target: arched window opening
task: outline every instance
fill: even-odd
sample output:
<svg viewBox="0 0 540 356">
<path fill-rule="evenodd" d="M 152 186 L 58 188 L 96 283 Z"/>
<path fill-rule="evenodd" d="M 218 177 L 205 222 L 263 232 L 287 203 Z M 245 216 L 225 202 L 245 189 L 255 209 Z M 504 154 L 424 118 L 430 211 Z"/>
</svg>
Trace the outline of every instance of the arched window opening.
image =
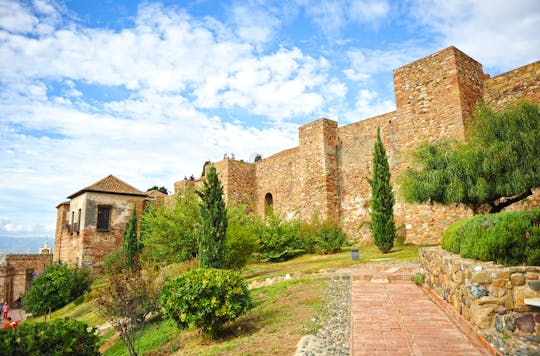
<svg viewBox="0 0 540 356">
<path fill-rule="evenodd" d="M 271 193 L 267 193 L 265 196 L 265 215 L 268 215 L 266 216 L 273 214 L 273 197 Z"/>
</svg>

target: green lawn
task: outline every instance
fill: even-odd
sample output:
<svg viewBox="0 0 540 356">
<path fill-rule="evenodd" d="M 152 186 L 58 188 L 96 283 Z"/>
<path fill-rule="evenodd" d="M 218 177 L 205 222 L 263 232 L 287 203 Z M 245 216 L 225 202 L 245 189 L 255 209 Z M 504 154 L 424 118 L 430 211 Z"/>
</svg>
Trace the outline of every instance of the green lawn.
<svg viewBox="0 0 540 356">
<path fill-rule="evenodd" d="M 241 272 L 248 281 L 263 280 L 267 278 L 289 274 L 302 273 L 301 277 L 251 291 L 254 307 L 249 313 L 228 325 L 225 335 L 221 339 L 211 340 L 205 337 L 197 330 L 179 331 L 171 321 L 156 317 L 145 327 L 140 342 L 140 355 L 167 355 L 175 353 L 182 355 L 236 355 L 255 354 L 268 355 L 293 353 L 299 340 L 303 334 L 316 331 L 317 327 L 313 321 L 315 316 L 324 311 L 327 280 L 316 272 L 323 269 L 348 267 L 363 263 L 378 263 L 377 259 L 396 259 L 388 261 L 418 261 L 418 246 L 414 245 L 397 245 L 389 254 L 381 254 L 375 246 L 364 246 L 359 248 L 360 259 L 354 262 L 351 257 L 351 248 L 344 248 L 342 252 L 330 255 L 301 255 L 291 260 L 277 263 L 252 263 Z M 105 322 L 90 299 L 79 305 L 72 303 L 52 314 L 52 318 L 72 317 L 86 322 L 92 326 L 100 325 Z M 106 355 L 127 355 L 126 349 L 118 335 L 111 331 L 107 331 L 103 338 L 102 352 Z M 183 269 L 179 266 L 170 270 Z M 42 321 L 43 317 L 32 319 Z"/>
</svg>

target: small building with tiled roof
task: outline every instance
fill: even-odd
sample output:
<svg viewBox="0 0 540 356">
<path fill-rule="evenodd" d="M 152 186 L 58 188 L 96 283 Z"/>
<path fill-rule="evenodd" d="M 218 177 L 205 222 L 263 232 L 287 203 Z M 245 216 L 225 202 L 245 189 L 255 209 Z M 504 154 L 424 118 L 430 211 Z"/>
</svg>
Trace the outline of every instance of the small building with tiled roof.
<svg viewBox="0 0 540 356">
<path fill-rule="evenodd" d="M 134 206 L 140 214 L 148 194 L 132 186 L 112 175 L 110 175 L 68 196 L 69 201 L 57 205 L 57 219 L 54 250 L 54 260 L 66 262 L 70 265 L 74 265 L 91 267 L 96 273 L 101 273 L 103 268 L 103 261 L 105 256 L 114 251 L 121 245 L 126 224 Z"/>
</svg>

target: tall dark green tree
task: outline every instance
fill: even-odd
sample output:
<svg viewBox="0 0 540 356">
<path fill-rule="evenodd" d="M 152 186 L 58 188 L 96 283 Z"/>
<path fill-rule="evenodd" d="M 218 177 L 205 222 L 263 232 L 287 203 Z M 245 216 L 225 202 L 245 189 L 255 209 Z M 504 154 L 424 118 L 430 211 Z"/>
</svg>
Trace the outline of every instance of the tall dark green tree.
<svg viewBox="0 0 540 356">
<path fill-rule="evenodd" d="M 225 245 L 225 240 L 227 228 L 227 212 L 223 198 L 223 189 L 218 177 L 215 167 L 211 166 L 204 182 L 203 188 L 197 193 L 201 199 L 200 207 L 202 222 L 199 243 L 199 268 L 216 268 L 220 269 L 224 267 Z"/>
<path fill-rule="evenodd" d="M 466 141 L 456 141 L 440 140 L 422 145 L 414 151 L 413 156 L 416 166 L 407 170 L 402 177 L 401 191 L 406 201 L 421 203 L 427 202 L 448 205 L 462 203 L 471 209 L 475 214 L 486 212 L 495 213 L 514 203 L 524 199 L 532 194 L 532 189 L 540 186 L 540 105 L 524 101 L 497 112 L 482 104 L 475 109 L 469 134 Z"/>
<path fill-rule="evenodd" d="M 125 255 L 125 262 L 127 267 L 131 269 L 135 269 L 139 267 L 139 255 L 142 250 L 142 243 L 139 241 L 137 231 L 137 226 L 136 205 L 134 205 L 130 218 L 127 224 L 124 233 L 124 240 L 123 240 Z"/>
<path fill-rule="evenodd" d="M 372 234 L 375 244 L 381 252 L 386 253 L 390 252 L 393 246 L 395 237 L 395 225 L 394 221 L 393 208 L 395 200 L 390 181 L 390 171 L 386 153 L 380 135 L 380 128 L 377 129 L 377 138 L 374 146 L 373 159 L 373 178 L 368 180 L 372 190 L 371 211 L 371 228 Z"/>
</svg>

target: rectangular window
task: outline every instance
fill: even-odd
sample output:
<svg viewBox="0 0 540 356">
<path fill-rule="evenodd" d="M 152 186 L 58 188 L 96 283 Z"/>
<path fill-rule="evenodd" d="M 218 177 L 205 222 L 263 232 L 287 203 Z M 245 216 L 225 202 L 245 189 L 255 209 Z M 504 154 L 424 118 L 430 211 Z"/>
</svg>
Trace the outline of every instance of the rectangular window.
<svg viewBox="0 0 540 356">
<path fill-rule="evenodd" d="M 74 231 L 75 213 L 76 212 L 72 211 L 71 222 L 71 227 L 70 232 L 73 234 Z"/>
<path fill-rule="evenodd" d="M 96 229 L 99 231 L 109 231 L 110 227 L 110 217 L 111 207 L 109 206 L 98 206 L 97 225 Z"/>
<path fill-rule="evenodd" d="M 78 218 L 76 232 L 79 233 L 80 231 L 81 215 L 81 209 L 79 209 L 78 212 Z"/>
</svg>

